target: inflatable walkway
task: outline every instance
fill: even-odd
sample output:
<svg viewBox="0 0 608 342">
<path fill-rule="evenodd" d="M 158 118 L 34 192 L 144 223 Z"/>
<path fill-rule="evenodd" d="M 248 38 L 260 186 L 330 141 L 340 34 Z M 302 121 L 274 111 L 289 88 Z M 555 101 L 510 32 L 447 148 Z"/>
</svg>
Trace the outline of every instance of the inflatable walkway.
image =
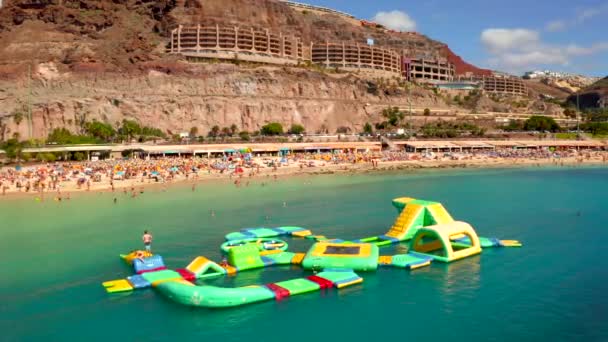
<svg viewBox="0 0 608 342">
<path fill-rule="evenodd" d="M 121 256 L 127 263 L 131 263 L 136 274 L 126 278 L 104 282 L 103 285 L 108 293 L 126 292 L 138 289 L 149 288 L 164 282 L 177 280 L 194 281 L 236 274 L 243 271 L 277 265 L 300 265 L 305 257 L 304 253 L 281 252 L 262 256 L 257 247 L 252 245 L 244 245 L 230 249 L 228 255 L 228 263 L 224 265 L 218 264 L 202 256 L 198 256 L 185 268 L 173 270 L 167 269 L 161 256 L 148 254 L 148 257 L 139 258 L 135 257 L 136 252 L 141 254 L 140 250 Z"/>
<path fill-rule="evenodd" d="M 258 239 L 263 238 L 269 238 L 281 236 L 285 236 L 304 237 L 308 236 L 312 234 L 309 229 L 298 227 L 284 226 L 286 227 L 268 228 L 263 227 L 257 228 L 249 228 L 243 229 L 238 232 L 230 233 L 225 236 L 225 239 L 229 241 L 232 240 Z"/>
<path fill-rule="evenodd" d="M 211 286 L 198 286 L 181 280 L 164 282 L 158 285 L 157 290 L 168 298 L 183 305 L 213 308 L 219 308 L 239 306 L 272 299 L 281 300 L 290 296 L 311 292 L 333 287 L 340 288 L 360 283 L 364 280 L 354 272 L 346 270 L 331 271 L 331 270 L 304 278 L 300 278 L 263 285 L 255 285 L 236 288 L 226 288 Z"/>
</svg>

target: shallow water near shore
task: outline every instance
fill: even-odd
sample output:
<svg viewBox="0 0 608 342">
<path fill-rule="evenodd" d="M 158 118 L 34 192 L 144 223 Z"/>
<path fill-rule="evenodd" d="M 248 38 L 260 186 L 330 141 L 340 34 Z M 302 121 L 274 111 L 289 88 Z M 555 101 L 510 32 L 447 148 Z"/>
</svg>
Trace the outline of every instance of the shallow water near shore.
<svg viewBox="0 0 608 342">
<path fill-rule="evenodd" d="M 504 341 L 509 339 L 567 341 L 576 340 L 607 341 L 608 293 L 608 268 L 602 260 L 608 238 L 606 201 L 608 190 L 608 168 L 457 170 L 305 177 L 269 182 L 263 188 L 257 180 L 248 187 L 236 188 L 226 182 L 200 184 L 194 193 L 188 184 L 175 185 L 165 192 L 151 188 L 135 200 L 124 194 L 74 194 L 72 201 L 39 203 L 28 197 L 0 202 L 0 256 L 3 270 L 0 285 L 0 335 L 2 341 L 64 341 L 121 339 L 126 341 L 167 340 L 280 341 L 402 339 L 446 340 L 459 336 L 471 339 Z M 232 309 L 212 310 L 179 306 L 150 289 L 123 295 L 107 295 L 101 285 L 103 281 L 126 277 L 132 271 L 118 259 L 118 254 L 139 247 L 142 230 L 150 229 L 154 235 L 154 251 L 163 255 L 169 268 L 185 267 L 198 254 L 219 260 L 219 247 L 225 234 L 245 227 L 298 225 L 329 237 L 358 238 L 386 233 L 397 214 L 390 201 L 403 195 L 442 202 L 455 218 L 472 223 L 480 236 L 522 240 L 524 247 L 485 250 L 482 255 L 447 265 L 437 263 L 414 272 L 387 268 L 374 273 L 362 273 L 364 284 L 349 288 L 294 296 L 280 302 L 270 301 Z M 310 274 L 296 267 L 278 267 L 242 273 L 236 277 L 209 281 L 216 286 L 240 286 L 286 280 Z M 310 245 L 309 240 L 286 239 L 292 251 L 305 252 Z M 381 254 L 396 254 L 401 246 L 382 249 Z"/>
</svg>

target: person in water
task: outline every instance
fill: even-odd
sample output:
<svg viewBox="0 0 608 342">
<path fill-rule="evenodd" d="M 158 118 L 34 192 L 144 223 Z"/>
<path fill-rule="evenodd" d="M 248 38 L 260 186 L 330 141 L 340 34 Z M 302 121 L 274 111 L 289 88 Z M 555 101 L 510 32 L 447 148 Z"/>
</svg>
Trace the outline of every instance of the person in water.
<svg viewBox="0 0 608 342">
<path fill-rule="evenodd" d="M 146 230 L 145 229 L 142 239 L 144 243 L 145 249 L 147 252 L 151 252 L 152 235 Z"/>
<path fill-rule="evenodd" d="M 223 256 L 221 263 L 220 261 L 220 266 L 224 267 L 228 266 L 228 262 L 226 256 Z"/>
</svg>

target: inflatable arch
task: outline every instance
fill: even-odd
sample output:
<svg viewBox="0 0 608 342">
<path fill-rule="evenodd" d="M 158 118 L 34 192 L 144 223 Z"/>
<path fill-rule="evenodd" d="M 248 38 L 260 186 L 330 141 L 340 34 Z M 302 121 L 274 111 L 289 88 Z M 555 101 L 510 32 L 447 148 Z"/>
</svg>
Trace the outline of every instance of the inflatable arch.
<svg viewBox="0 0 608 342">
<path fill-rule="evenodd" d="M 458 221 L 454 221 L 450 223 L 425 227 L 418 230 L 411 242 L 410 247 L 410 251 L 431 257 L 436 260 L 444 262 L 450 262 L 462 259 L 482 252 L 479 238 L 474 230 L 468 223 Z M 459 242 L 466 237 L 470 243 Z"/>
</svg>

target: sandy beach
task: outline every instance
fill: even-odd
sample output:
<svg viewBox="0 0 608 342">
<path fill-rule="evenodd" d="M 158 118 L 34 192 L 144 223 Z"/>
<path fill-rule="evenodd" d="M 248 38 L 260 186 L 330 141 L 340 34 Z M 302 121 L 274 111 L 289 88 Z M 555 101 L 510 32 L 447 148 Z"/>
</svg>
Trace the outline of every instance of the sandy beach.
<svg viewBox="0 0 608 342">
<path fill-rule="evenodd" d="M 144 192 L 144 188 L 154 186 L 165 189 L 172 184 L 190 182 L 194 192 L 200 182 L 221 181 L 238 186 L 248 186 L 250 182 L 264 183 L 268 180 L 275 181 L 288 177 L 324 174 L 350 174 L 388 171 L 451 168 L 500 168 L 554 166 L 573 167 L 581 165 L 608 165 L 608 152 L 589 151 L 583 152 L 556 153 L 550 154 L 543 152 L 505 155 L 484 153 L 466 154 L 422 154 L 386 152 L 381 154 L 367 155 L 354 154 L 334 155 L 300 155 L 287 158 L 271 157 L 254 157 L 246 162 L 241 158 L 207 159 L 170 158 L 144 161 L 138 160 L 59 163 L 22 166 L 19 172 L 15 167 L 5 167 L 0 172 L 0 182 L 1 198 L 13 198 L 17 196 L 33 196 L 39 200 L 58 200 L 69 199 L 73 192 L 123 192 L 135 197 Z"/>
</svg>

